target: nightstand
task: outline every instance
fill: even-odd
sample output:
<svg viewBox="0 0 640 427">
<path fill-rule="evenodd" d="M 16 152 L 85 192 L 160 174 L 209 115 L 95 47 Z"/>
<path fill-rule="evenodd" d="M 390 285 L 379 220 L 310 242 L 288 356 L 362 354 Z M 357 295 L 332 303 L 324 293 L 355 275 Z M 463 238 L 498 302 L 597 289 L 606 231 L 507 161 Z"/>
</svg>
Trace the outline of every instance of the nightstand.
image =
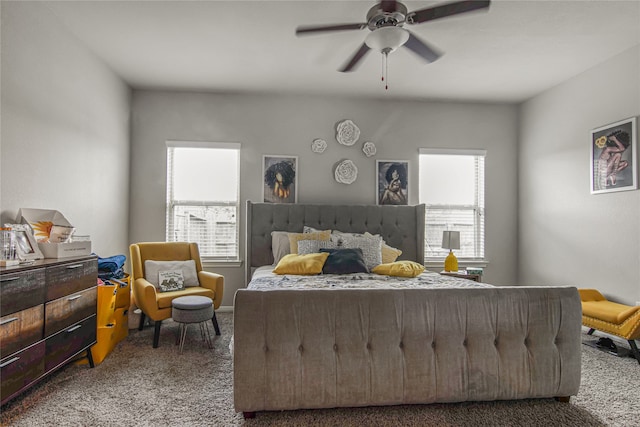
<svg viewBox="0 0 640 427">
<path fill-rule="evenodd" d="M 441 271 L 440 274 L 443 275 L 449 276 L 466 279 L 478 282 L 482 282 L 482 275 L 480 274 L 470 274 L 463 270 L 461 270 L 457 272 L 449 272 Z"/>
</svg>

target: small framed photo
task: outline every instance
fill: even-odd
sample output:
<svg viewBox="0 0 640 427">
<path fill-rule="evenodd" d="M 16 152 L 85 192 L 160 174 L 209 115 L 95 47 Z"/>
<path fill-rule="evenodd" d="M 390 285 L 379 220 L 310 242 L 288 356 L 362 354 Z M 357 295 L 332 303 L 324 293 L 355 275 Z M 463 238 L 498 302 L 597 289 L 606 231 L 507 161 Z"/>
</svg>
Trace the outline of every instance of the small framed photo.
<svg viewBox="0 0 640 427">
<path fill-rule="evenodd" d="M 404 160 L 377 160 L 376 165 L 376 199 L 378 205 L 408 205 L 409 192 L 408 177 L 409 162 Z"/>
<path fill-rule="evenodd" d="M 5 224 L 5 226 L 11 228 L 15 242 L 16 254 L 20 261 L 27 261 L 45 258 L 44 257 L 38 246 L 37 242 L 33 234 L 30 226 L 26 224 Z"/>
<path fill-rule="evenodd" d="M 591 194 L 595 194 L 630 190 L 634 190 L 638 188 L 637 178 L 638 180 L 637 166 L 638 158 L 637 151 L 636 122 L 638 118 L 634 117 L 591 130 Z"/>
<path fill-rule="evenodd" d="M 263 155 L 263 201 L 269 203 L 297 203 L 298 156 L 271 155 Z"/>
</svg>

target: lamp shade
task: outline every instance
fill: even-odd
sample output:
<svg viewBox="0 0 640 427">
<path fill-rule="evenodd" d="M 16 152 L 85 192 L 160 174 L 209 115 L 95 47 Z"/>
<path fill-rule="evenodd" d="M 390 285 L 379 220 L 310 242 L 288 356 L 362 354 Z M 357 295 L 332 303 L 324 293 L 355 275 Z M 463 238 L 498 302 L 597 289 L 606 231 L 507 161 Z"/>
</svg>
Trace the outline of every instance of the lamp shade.
<svg viewBox="0 0 640 427">
<path fill-rule="evenodd" d="M 443 233 L 442 248 L 445 249 L 460 249 L 460 231 L 444 231 Z"/>
<path fill-rule="evenodd" d="M 381 52 L 391 52 L 403 45 L 409 40 L 409 33 L 404 28 L 393 26 L 387 26 L 376 29 L 366 36 L 365 42 L 367 46 Z"/>
</svg>

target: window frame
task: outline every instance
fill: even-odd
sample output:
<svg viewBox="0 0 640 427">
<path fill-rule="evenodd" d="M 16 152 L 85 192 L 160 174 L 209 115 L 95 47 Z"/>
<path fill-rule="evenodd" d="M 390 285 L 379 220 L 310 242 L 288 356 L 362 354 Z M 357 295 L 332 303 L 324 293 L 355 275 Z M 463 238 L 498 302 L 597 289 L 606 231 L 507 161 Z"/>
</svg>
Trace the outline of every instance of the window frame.
<svg viewBox="0 0 640 427">
<path fill-rule="evenodd" d="M 486 161 L 487 151 L 478 149 L 419 148 L 419 156 L 426 155 L 451 155 L 472 156 L 476 158 L 482 158 L 482 164 L 479 171 L 475 172 L 475 204 L 453 205 L 440 205 L 436 204 L 430 205 L 426 200 L 419 200 L 419 203 L 425 203 L 425 228 L 428 227 L 427 221 L 430 209 L 456 209 L 460 211 L 468 210 L 475 211 L 473 227 L 474 231 L 473 242 L 475 255 L 481 249 L 481 256 L 469 257 L 464 257 L 456 253 L 460 266 L 478 266 L 482 267 L 488 265 L 486 254 L 486 207 L 485 203 L 486 171 Z M 425 231 L 425 257 L 424 262 L 426 266 L 433 267 L 442 267 L 445 256 L 429 256 L 429 246 L 427 241 L 428 233 Z M 478 182 L 479 174 L 482 179 L 482 183 Z M 421 186 L 423 182 L 419 179 Z M 439 243 L 438 248 L 442 247 Z M 481 220 L 480 224 L 477 223 Z"/>
<path fill-rule="evenodd" d="M 166 185 L 165 240 L 170 243 L 172 237 L 175 233 L 174 214 L 174 209 L 179 206 L 201 206 L 224 207 L 235 207 L 235 254 L 228 256 L 218 256 L 208 255 L 200 249 L 200 255 L 202 263 L 207 266 L 222 265 L 229 266 L 241 264 L 240 251 L 240 217 L 241 213 L 240 198 L 240 181 L 241 173 L 240 168 L 241 144 L 236 142 L 215 142 L 172 140 L 166 140 Z M 173 184 L 174 173 L 173 156 L 173 150 L 182 148 L 213 149 L 237 150 L 237 184 L 235 201 L 224 202 L 204 201 L 175 200 L 173 196 L 174 185 Z"/>
</svg>

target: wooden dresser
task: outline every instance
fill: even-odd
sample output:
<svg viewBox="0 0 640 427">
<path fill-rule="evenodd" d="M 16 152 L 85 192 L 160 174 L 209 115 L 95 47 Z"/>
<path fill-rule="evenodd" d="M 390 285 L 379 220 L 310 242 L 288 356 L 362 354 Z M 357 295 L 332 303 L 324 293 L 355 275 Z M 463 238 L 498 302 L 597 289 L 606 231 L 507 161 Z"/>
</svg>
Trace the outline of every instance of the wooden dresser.
<svg viewBox="0 0 640 427">
<path fill-rule="evenodd" d="M 97 279 L 97 256 L 82 256 L 84 257 L 39 260 L 30 265 L 9 267 L 0 267 L 0 360 L 1 404 L 6 402 L 86 350 L 92 368 L 93 364 L 90 348 L 96 341 Z"/>
</svg>

